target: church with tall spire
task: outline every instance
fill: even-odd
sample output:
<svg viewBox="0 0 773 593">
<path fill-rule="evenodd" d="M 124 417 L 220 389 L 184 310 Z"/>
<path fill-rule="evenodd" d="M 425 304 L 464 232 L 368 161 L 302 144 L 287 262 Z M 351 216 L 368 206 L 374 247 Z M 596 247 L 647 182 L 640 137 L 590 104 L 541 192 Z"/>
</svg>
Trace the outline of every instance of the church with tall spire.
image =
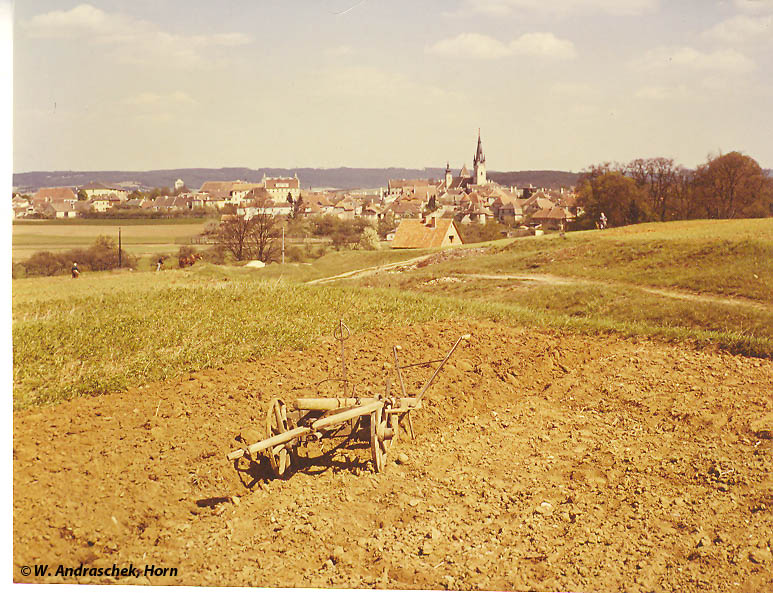
<svg viewBox="0 0 773 593">
<path fill-rule="evenodd" d="M 449 163 L 447 163 L 444 180 L 441 183 L 441 189 L 447 190 L 452 189 L 458 189 L 471 190 L 477 187 L 487 186 L 490 183 L 487 177 L 486 166 L 486 160 L 482 144 L 480 130 L 479 128 L 478 133 L 477 147 L 473 159 L 473 171 L 471 175 L 465 164 L 457 176 L 453 176 Z"/>
<path fill-rule="evenodd" d="M 443 190 L 456 189 L 461 189 L 469 191 L 479 187 L 482 187 L 491 183 L 486 175 L 486 156 L 483 151 L 483 142 L 480 137 L 480 128 L 478 128 L 478 145 L 472 158 L 472 174 L 467 170 L 467 166 L 463 165 L 461 170 L 458 175 L 454 175 L 451 171 L 451 167 L 450 163 L 446 163 L 446 173 L 444 178 L 440 183 L 439 189 Z"/>
<path fill-rule="evenodd" d="M 474 176 L 476 185 L 485 185 L 487 182 L 486 173 L 485 156 L 483 151 L 481 137 L 479 128 L 478 133 L 478 140 L 476 153 L 473 161 L 474 167 Z"/>
</svg>

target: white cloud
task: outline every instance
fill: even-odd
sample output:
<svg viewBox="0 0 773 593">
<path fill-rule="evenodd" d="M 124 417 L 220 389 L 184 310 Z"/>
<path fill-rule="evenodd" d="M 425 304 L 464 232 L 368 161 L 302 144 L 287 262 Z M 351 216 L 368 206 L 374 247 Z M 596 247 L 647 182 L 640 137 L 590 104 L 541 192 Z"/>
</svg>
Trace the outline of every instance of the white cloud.
<svg viewBox="0 0 773 593">
<path fill-rule="evenodd" d="M 234 47 L 250 43 L 250 37 L 241 33 L 224 33 L 205 35 L 189 35 L 172 33 L 162 30 L 155 24 L 118 13 L 109 13 L 88 4 L 81 4 L 67 11 L 57 10 L 37 15 L 21 24 L 21 30 L 33 38 L 44 39 L 75 39 L 82 43 L 109 46 L 112 57 L 121 61 L 133 63 L 142 63 L 148 60 L 162 59 L 167 63 L 193 67 L 200 66 L 210 61 L 212 51 L 218 48 Z"/>
<path fill-rule="evenodd" d="M 538 32 L 536 33 L 527 33 L 510 43 L 510 48 L 513 53 L 517 54 L 550 57 L 560 59 L 573 59 L 578 55 L 572 42 L 568 40 L 558 38 L 551 33 L 546 33 Z"/>
<path fill-rule="evenodd" d="M 462 33 L 453 38 L 443 39 L 428 47 L 427 52 L 434 54 L 449 57 L 468 57 L 482 59 L 494 59 L 504 57 L 511 53 L 507 45 L 489 36 L 475 33 Z"/>
<path fill-rule="evenodd" d="M 745 55 L 733 49 L 726 49 L 709 52 L 703 52 L 691 47 L 661 47 L 648 51 L 645 55 L 634 62 L 635 66 L 645 70 L 660 70 L 678 68 L 697 71 L 720 71 L 728 73 L 747 73 L 753 71 L 756 67 L 755 62 Z"/>
<path fill-rule="evenodd" d="M 480 13 L 495 16 L 504 16 L 525 10 L 529 11 L 559 15 L 594 12 L 631 16 L 654 12 L 658 9 L 660 0 L 464 0 L 456 14 Z"/>
<path fill-rule="evenodd" d="M 427 48 L 427 52 L 441 56 L 450 57 L 485 59 L 496 59 L 516 55 L 524 55 L 563 59 L 571 59 L 576 57 L 577 53 L 572 41 L 557 38 L 553 33 L 539 32 L 524 34 L 509 43 L 505 43 L 486 35 L 475 33 L 463 33 L 452 38 L 440 40 Z"/>
<path fill-rule="evenodd" d="M 767 41 L 773 41 L 773 15 L 763 16 L 750 16 L 741 14 L 721 22 L 705 32 L 704 35 L 710 39 L 729 43 L 738 44 L 760 40 Z"/>
<path fill-rule="evenodd" d="M 757 14 L 764 13 L 773 13 L 773 0 L 734 0 L 733 3 L 738 9 L 744 12 Z"/>
</svg>

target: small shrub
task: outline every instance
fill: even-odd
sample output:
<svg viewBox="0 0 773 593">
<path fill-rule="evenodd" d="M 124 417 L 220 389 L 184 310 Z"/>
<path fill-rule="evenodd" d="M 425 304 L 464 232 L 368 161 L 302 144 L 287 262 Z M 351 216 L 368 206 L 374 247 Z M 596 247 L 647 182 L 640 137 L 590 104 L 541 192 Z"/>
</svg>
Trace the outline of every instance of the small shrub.
<svg viewBox="0 0 773 593">
<path fill-rule="evenodd" d="M 285 256 L 287 261 L 294 262 L 301 262 L 305 260 L 305 253 L 303 248 L 297 245 L 292 245 L 287 248 L 285 252 Z"/>
<path fill-rule="evenodd" d="M 221 265 L 225 264 L 227 260 L 227 253 L 225 249 L 222 245 L 215 245 L 199 253 L 204 261 L 214 264 Z"/>
</svg>

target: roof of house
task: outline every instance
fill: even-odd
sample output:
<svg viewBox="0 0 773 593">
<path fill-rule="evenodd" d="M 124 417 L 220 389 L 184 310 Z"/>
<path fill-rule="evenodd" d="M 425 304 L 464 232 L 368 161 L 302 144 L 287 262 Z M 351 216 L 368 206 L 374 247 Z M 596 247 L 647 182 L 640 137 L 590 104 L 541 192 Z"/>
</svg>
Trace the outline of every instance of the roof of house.
<svg viewBox="0 0 773 593">
<path fill-rule="evenodd" d="M 425 179 L 389 179 L 388 184 L 389 190 L 401 188 L 412 188 L 425 187 L 434 184 L 433 180 Z"/>
<path fill-rule="evenodd" d="M 267 190 L 276 189 L 300 189 L 300 183 L 298 177 L 278 177 L 274 178 L 266 177 L 264 181 L 265 187 Z"/>
<path fill-rule="evenodd" d="M 532 216 L 532 220 L 562 220 L 570 218 L 572 216 L 563 208 L 555 206 L 554 207 L 541 209 Z"/>
<path fill-rule="evenodd" d="M 77 200 L 77 196 L 71 187 L 49 187 L 47 188 L 41 188 L 34 194 L 33 198 L 36 200 L 44 199 L 48 201 L 73 200 Z"/>
<path fill-rule="evenodd" d="M 392 245 L 393 248 L 422 248 L 441 247 L 444 241 L 451 231 L 453 225 L 455 230 L 454 220 L 449 219 L 436 219 L 432 218 L 430 223 L 416 219 L 402 220 L 397 230 Z"/>
</svg>

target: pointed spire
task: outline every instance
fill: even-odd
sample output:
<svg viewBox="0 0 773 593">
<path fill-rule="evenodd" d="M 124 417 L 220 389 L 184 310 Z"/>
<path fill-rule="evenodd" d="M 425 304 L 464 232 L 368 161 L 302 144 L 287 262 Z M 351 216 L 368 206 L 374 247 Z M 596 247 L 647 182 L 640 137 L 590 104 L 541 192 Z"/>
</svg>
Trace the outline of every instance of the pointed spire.
<svg viewBox="0 0 773 593">
<path fill-rule="evenodd" d="M 480 127 L 478 130 L 478 140 L 476 154 L 474 160 L 474 164 L 481 163 L 485 163 L 485 156 L 483 152 L 481 137 L 480 132 Z"/>
</svg>

